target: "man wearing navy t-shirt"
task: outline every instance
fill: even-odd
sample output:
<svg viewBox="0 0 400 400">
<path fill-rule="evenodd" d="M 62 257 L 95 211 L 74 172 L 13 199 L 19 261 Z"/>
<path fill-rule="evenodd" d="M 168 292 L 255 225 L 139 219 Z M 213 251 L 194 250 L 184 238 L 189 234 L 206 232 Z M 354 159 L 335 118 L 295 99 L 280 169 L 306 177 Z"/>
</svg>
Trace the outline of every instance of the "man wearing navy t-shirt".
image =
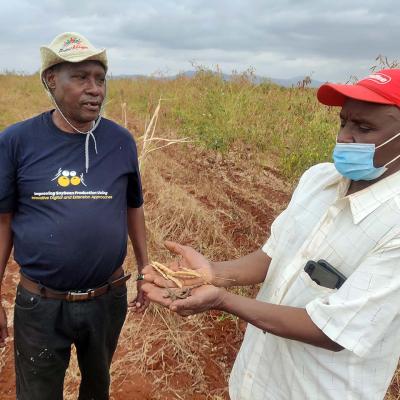
<svg viewBox="0 0 400 400">
<path fill-rule="evenodd" d="M 58 400 L 63 398 L 63 383 L 70 356 L 71 344 L 75 345 L 82 378 L 79 393 L 79 400 L 101 400 L 109 398 L 109 369 L 127 310 L 127 296 L 126 281 L 130 275 L 125 275 L 122 266 L 126 253 L 128 234 L 131 239 L 139 270 L 148 263 L 142 193 L 135 141 L 127 130 L 101 116 L 106 90 L 107 59 L 105 50 L 96 49 L 85 37 L 76 33 L 65 33 L 56 37 L 50 45 L 41 47 L 42 66 L 40 75 L 45 88 L 55 104 L 55 109 L 9 127 L 0 136 L 0 283 L 13 246 L 15 259 L 21 267 L 21 278 L 17 290 L 14 318 L 14 336 L 17 400 Z M 0 303 L 0 347 L 5 346 L 5 340 L 8 335 L 6 315 Z M 131 305 L 141 312 L 148 304 L 139 285 L 137 297 Z"/>
</svg>

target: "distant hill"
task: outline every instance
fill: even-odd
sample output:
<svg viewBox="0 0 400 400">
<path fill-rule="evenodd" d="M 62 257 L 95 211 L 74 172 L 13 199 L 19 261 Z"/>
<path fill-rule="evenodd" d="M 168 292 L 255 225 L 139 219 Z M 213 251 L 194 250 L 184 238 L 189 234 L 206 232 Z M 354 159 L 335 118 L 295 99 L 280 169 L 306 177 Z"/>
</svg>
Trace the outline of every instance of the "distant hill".
<svg viewBox="0 0 400 400">
<path fill-rule="evenodd" d="M 272 78 L 271 81 L 281 86 L 288 87 L 297 86 L 299 81 L 300 83 L 304 78 L 305 80 L 305 76 L 299 76 L 295 77 L 286 79 L 282 79 Z M 317 88 L 321 86 L 324 82 L 318 81 L 311 78 L 311 83 L 307 86 L 310 87 Z"/>
<path fill-rule="evenodd" d="M 290 78 L 285 79 L 275 78 L 270 78 L 254 75 L 254 81 L 257 85 L 263 82 L 271 82 L 280 86 L 287 87 L 295 87 L 307 77 L 303 76 L 298 76 Z M 196 71 L 185 71 L 176 75 L 168 76 L 145 75 L 135 74 L 129 74 L 115 75 L 111 76 L 111 79 L 143 79 L 151 77 L 158 79 L 174 79 L 178 76 L 185 76 L 191 78 L 196 74 Z M 316 88 L 324 83 L 311 78 L 311 83 L 306 86 Z M 232 79 L 232 75 L 228 74 L 222 73 L 222 76 L 224 80 L 228 81 Z"/>
</svg>

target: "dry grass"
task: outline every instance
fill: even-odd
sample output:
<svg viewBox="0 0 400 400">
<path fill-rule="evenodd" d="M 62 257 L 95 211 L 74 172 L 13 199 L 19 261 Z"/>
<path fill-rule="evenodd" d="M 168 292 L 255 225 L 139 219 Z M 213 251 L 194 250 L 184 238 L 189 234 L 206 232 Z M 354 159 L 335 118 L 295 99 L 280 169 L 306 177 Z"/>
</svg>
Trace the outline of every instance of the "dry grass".
<svg viewBox="0 0 400 400">
<path fill-rule="evenodd" d="M 207 337 L 201 333 L 210 326 L 210 320 L 204 316 L 198 316 L 187 319 L 183 319 L 153 305 L 141 319 L 132 315 L 128 317 L 119 342 L 119 349 L 123 349 L 123 355 L 113 363 L 111 372 L 113 379 L 121 384 L 135 374 L 139 373 L 145 375 L 159 390 L 152 394 L 152 398 L 164 399 L 167 393 L 173 393 L 176 398 L 188 399 L 195 393 L 208 393 L 200 348 L 205 353 L 210 352 L 211 345 Z M 201 245 L 201 250 L 211 258 L 238 256 L 232 236 L 226 234 L 222 225 L 218 223 L 221 216 L 221 208 L 209 209 L 177 182 L 173 182 L 173 175 L 179 168 L 169 156 L 161 152 L 148 157 L 143 167 L 142 174 L 145 192 L 145 207 L 148 236 L 148 247 L 152 260 L 166 260 L 171 257 L 162 244 L 167 238 L 196 246 Z M 66 381 L 66 400 L 73 399 L 80 378 L 75 358 L 71 363 Z M 180 387 L 175 383 L 178 376 L 192 377 L 189 387 Z M 130 248 L 125 267 L 130 270 L 134 270 L 134 258 Z M 226 396 L 226 388 L 218 393 L 210 394 L 209 398 L 217 400 Z M 222 194 L 207 186 L 207 192 L 210 200 Z M 129 297 L 133 298 L 136 290 L 134 282 L 129 282 Z M 197 179 L 190 175 L 192 171 L 186 171 L 188 181 Z M 170 175 L 162 176 L 167 168 Z M 229 370 L 224 371 L 226 381 Z M 243 220 L 248 218 L 247 214 L 242 216 Z"/>
<path fill-rule="evenodd" d="M 399 366 L 396 373 L 393 378 L 389 389 L 385 398 L 385 400 L 400 400 L 400 364 Z"/>
<path fill-rule="evenodd" d="M 204 71 L 194 80 L 182 78 L 171 81 L 142 80 L 134 81 L 111 81 L 106 115 L 135 132 L 139 150 L 144 148 L 140 138 L 148 126 L 160 97 L 166 99 L 158 113 L 157 131 L 151 131 L 152 136 L 170 140 L 188 136 L 206 148 L 200 151 L 198 146 L 179 144 L 148 153 L 142 165 L 149 252 L 152 259 L 166 262 L 170 256 L 162 245 L 165 238 L 192 245 L 212 259 L 222 259 L 238 257 L 260 245 L 266 236 L 273 217 L 284 207 L 289 189 L 276 173 L 270 173 L 270 167 L 280 166 L 290 182 L 309 165 L 327 157 L 329 150 L 326 144 L 335 134 L 335 113 L 327 111 L 316 104 L 313 90 L 288 90 L 265 84 L 257 88 L 244 76 L 240 76 L 229 86 Z M 205 332 L 215 326 L 216 322 L 204 315 L 183 319 L 152 305 L 143 316 L 129 314 L 120 339 L 117 356 L 111 370 L 113 385 L 112 399 L 118 399 L 119 390 L 135 379 L 150 383 L 156 388 L 142 399 L 191 399 L 198 393 L 208 393 L 208 399 L 220 400 L 227 397 L 226 385 L 210 393 L 210 381 L 205 374 L 204 354 L 212 354 L 212 342 Z M 0 129 L 16 121 L 27 118 L 48 108 L 50 103 L 44 94 L 37 77 L 0 76 Z M 74 400 L 80 377 L 76 359 L 72 357 L 65 384 L 66 400 Z M 385 400 L 400 399 L 399 391 L 400 376 L 398 371 Z M 214 355 L 216 366 L 226 381 L 229 370 L 227 362 Z M 130 248 L 125 264 L 126 269 L 133 271 L 136 265 Z M 132 280 L 129 284 L 129 297 L 133 299 L 136 289 Z M 187 386 L 179 385 L 179 379 L 186 379 Z M 268 187 L 268 199 L 264 194 Z M 0 372 L 2 356 L 0 352 Z"/>
<path fill-rule="evenodd" d="M 193 79 L 182 77 L 172 80 L 143 79 L 135 80 L 112 80 L 108 87 L 108 98 L 106 113 L 133 131 L 144 133 L 157 106 L 162 98 L 162 110 L 157 115 L 157 125 L 162 127 L 162 138 L 166 139 L 188 137 L 209 149 L 225 152 L 236 143 L 247 145 L 260 162 L 268 165 L 273 157 L 274 164 L 280 168 L 288 180 L 293 181 L 309 166 L 321 161 L 329 159 L 338 123 L 337 110 L 322 106 L 317 102 L 314 89 L 302 88 L 285 89 L 269 83 L 253 85 L 251 72 L 239 74 L 230 82 L 224 82 L 222 76 L 201 68 Z M 38 76 L 18 77 L 10 75 L 0 77 L 0 83 L 5 96 L 0 99 L 1 114 L 0 118 L 0 129 L 11 123 L 28 117 L 46 108 L 49 103 L 44 95 Z"/>
</svg>

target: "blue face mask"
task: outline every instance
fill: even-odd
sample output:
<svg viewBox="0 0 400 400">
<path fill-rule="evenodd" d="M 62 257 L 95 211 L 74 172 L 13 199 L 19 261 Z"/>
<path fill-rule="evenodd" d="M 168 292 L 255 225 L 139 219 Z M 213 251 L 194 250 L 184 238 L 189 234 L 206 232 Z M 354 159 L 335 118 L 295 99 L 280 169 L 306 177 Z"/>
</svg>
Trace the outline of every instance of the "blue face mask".
<svg viewBox="0 0 400 400">
<path fill-rule="evenodd" d="M 387 169 L 387 166 L 399 158 L 399 155 L 381 167 L 374 167 L 374 158 L 375 150 L 383 146 L 393 140 L 400 135 L 400 132 L 385 142 L 376 147 L 375 144 L 361 143 L 336 143 L 333 155 L 334 164 L 338 172 L 345 177 L 354 181 L 363 180 L 372 180 L 376 179 L 385 173 Z"/>
</svg>

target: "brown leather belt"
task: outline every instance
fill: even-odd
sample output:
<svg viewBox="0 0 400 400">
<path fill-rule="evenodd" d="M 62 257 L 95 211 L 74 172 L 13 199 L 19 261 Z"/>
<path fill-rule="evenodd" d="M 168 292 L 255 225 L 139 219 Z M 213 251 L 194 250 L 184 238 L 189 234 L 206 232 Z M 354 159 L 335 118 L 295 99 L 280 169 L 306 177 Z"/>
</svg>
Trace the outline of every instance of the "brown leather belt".
<svg viewBox="0 0 400 400">
<path fill-rule="evenodd" d="M 82 301 L 86 301 L 105 294 L 111 289 L 123 285 L 131 276 L 131 274 L 124 275 L 123 267 L 119 267 L 111 276 L 106 284 L 92 289 L 88 289 L 84 291 L 59 291 L 51 289 L 31 280 L 25 276 L 21 274 L 20 285 L 27 290 L 34 294 L 40 295 L 41 297 L 53 299 L 64 300 L 71 302 Z"/>
</svg>

